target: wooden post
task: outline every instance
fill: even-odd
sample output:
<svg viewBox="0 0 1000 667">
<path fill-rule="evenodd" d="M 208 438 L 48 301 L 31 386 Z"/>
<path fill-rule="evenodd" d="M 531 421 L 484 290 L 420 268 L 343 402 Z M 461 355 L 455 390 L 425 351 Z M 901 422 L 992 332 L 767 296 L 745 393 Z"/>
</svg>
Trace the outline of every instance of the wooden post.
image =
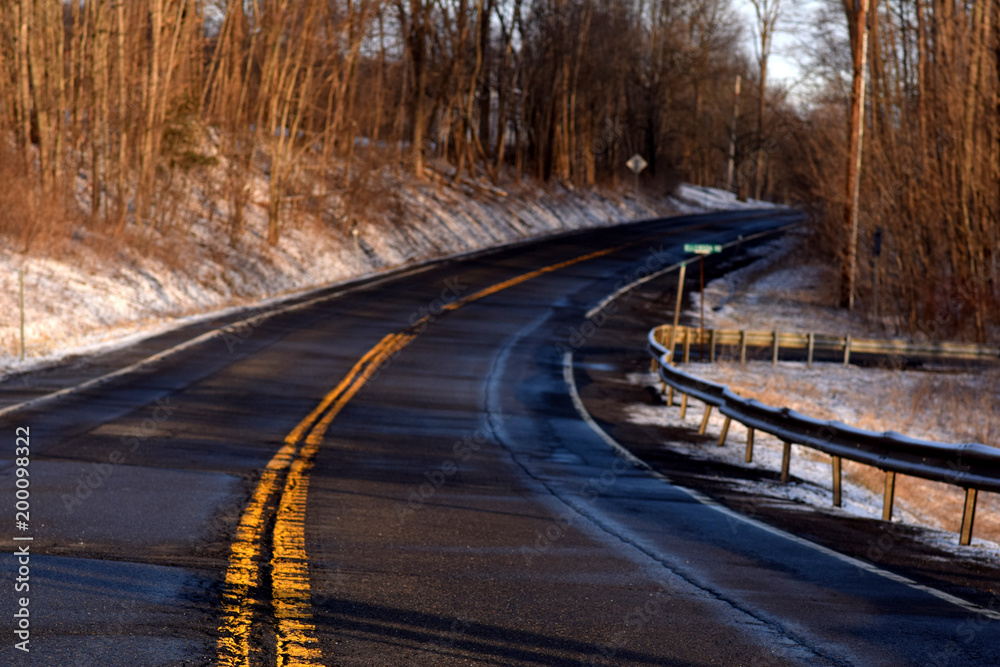
<svg viewBox="0 0 1000 667">
<path fill-rule="evenodd" d="M 699 435 L 703 435 L 706 433 L 707 427 L 712 409 L 712 406 L 709 404 L 705 404 L 705 409 L 698 433 Z"/>
<path fill-rule="evenodd" d="M 807 366 L 811 368 L 813 364 L 813 359 L 815 339 L 815 334 L 811 331 L 808 335 L 808 339 Z"/>
<path fill-rule="evenodd" d="M 781 470 L 781 483 L 787 483 L 789 479 L 789 473 L 791 450 L 791 443 L 787 441 L 783 441 L 783 446 Z"/>
<path fill-rule="evenodd" d="M 978 490 L 974 488 L 967 488 L 964 506 L 960 538 L 960 545 L 967 546 L 971 543 Z"/>
<path fill-rule="evenodd" d="M 848 334 L 845 339 L 844 358 L 843 363 L 845 367 L 848 367 L 850 359 L 851 349 L 851 336 Z"/>
<path fill-rule="evenodd" d="M 20 319 L 20 358 L 23 362 L 25 358 L 25 321 L 24 298 L 24 268 L 19 269 L 19 297 Z"/>
<path fill-rule="evenodd" d="M 779 349 L 779 335 L 778 331 L 773 331 L 772 357 L 772 366 L 776 366 L 778 361 Z"/>
<path fill-rule="evenodd" d="M 895 471 L 886 471 L 884 491 L 884 500 L 882 521 L 891 521 L 894 498 L 895 475 Z"/>
<path fill-rule="evenodd" d="M 355 256 L 359 269 L 362 267 L 362 260 L 359 236 L 360 232 L 356 222 L 354 222 L 351 232 L 353 237 L 355 249 Z"/>
<path fill-rule="evenodd" d="M 704 254 L 700 255 L 700 296 L 699 300 L 700 304 L 700 312 L 699 335 L 698 341 L 699 345 L 699 362 L 704 362 L 704 302 L 705 298 L 704 275 Z"/>
<path fill-rule="evenodd" d="M 670 362 L 674 364 L 674 351 L 676 343 L 676 334 L 679 323 L 679 319 L 682 302 L 683 289 L 686 272 L 686 263 L 682 263 L 679 272 L 677 290 L 673 323 L 673 327 L 671 331 L 669 351 L 670 349 Z"/>
<path fill-rule="evenodd" d="M 688 402 L 688 396 L 686 393 L 682 393 L 681 408 L 681 412 L 680 417 L 682 420 L 686 418 L 686 414 Z"/>
<path fill-rule="evenodd" d="M 838 507 L 842 507 L 842 464 L 841 457 L 837 456 L 832 456 L 832 463 L 833 487 L 833 506 Z"/>
<path fill-rule="evenodd" d="M 740 363 L 745 365 L 746 361 L 746 342 L 747 334 L 746 330 L 740 330 Z"/>
<path fill-rule="evenodd" d="M 731 422 L 731 418 L 728 416 L 726 416 L 720 436 L 718 443 L 718 446 L 724 446 L 725 444 Z"/>
<path fill-rule="evenodd" d="M 667 405 L 671 407 L 674 405 L 673 399 L 674 397 L 674 390 L 673 386 L 669 386 L 668 391 L 668 396 Z"/>
<path fill-rule="evenodd" d="M 754 430 L 752 427 L 748 427 L 745 460 L 746 463 L 752 463 L 754 441 Z"/>
<path fill-rule="evenodd" d="M 716 359 L 715 352 L 716 342 L 716 333 L 714 329 L 709 331 L 709 359 L 710 363 L 715 363 Z"/>
<path fill-rule="evenodd" d="M 684 335 L 683 362 L 686 364 L 690 363 L 690 349 L 692 329 L 688 328 L 684 328 Z"/>
</svg>

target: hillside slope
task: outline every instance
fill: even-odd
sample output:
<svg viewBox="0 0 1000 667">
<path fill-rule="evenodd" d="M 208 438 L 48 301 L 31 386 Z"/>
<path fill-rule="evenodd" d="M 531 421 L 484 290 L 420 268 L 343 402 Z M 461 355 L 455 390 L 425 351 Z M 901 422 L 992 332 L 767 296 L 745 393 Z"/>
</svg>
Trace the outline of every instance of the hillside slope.
<svg viewBox="0 0 1000 667">
<path fill-rule="evenodd" d="M 232 244 L 223 226 L 224 206 L 210 196 L 210 184 L 193 186 L 169 233 L 153 230 L 136 231 L 124 242 L 80 230 L 57 256 L 29 256 L 16 252 L 6 240 L 0 242 L 0 374 L 49 364 L 69 353 L 80 353 L 151 335 L 204 314 L 279 297 L 414 262 L 565 230 L 601 226 L 628 220 L 736 206 L 727 193 L 699 190 L 697 200 L 684 196 L 689 186 L 681 186 L 677 199 L 597 190 L 581 191 L 529 182 L 500 188 L 478 181 L 455 182 L 439 177 L 420 184 L 387 169 L 369 180 L 360 206 L 356 201 L 349 217 L 341 201 L 314 215 L 303 215 L 285 230 L 277 246 L 266 244 L 266 180 L 261 176 L 252 185 L 245 232 Z M 25 361 L 20 361 L 19 269 L 24 269 Z"/>
</svg>

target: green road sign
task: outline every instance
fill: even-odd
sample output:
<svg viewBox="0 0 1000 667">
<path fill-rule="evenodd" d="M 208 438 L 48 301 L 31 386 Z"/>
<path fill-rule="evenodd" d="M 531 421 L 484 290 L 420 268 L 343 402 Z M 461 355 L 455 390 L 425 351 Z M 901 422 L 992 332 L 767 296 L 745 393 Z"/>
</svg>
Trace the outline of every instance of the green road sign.
<svg viewBox="0 0 1000 667">
<path fill-rule="evenodd" d="M 722 252 L 723 248 L 722 245 L 704 244 L 684 244 L 684 251 L 687 252 L 701 255 L 705 255 Z"/>
</svg>

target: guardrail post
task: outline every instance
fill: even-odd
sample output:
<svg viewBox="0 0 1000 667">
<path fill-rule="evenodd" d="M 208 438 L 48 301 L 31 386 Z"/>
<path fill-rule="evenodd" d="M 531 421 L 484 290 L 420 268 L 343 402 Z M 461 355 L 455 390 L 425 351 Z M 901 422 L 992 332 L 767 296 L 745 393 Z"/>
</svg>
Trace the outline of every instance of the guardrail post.
<svg viewBox="0 0 1000 667">
<path fill-rule="evenodd" d="M 894 496 L 895 477 L 896 473 L 893 471 L 886 471 L 884 491 L 884 499 L 882 521 L 891 521 L 893 508 Z"/>
<path fill-rule="evenodd" d="M 842 461 L 840 456 L 832 456 L 832 474 L 833 478 L 832 482 L 833 492 L 833 506 L 838 507 L 842 507 L 842 496 L 841 492 L 842 486 Z"/>
<path fill-rule="evenodd" d="M 754 442 L 754 428 L 748 427 L 746 447 L 745 462 L 750 463 L 752 462 Z"/>
<path fill-rule="evenodd" d="M 684 328 L 683 362 L 687 365 L 690 361 L 690 351 L 691 337 L 692 329 L 688 328 Z"/>
<path fill-rule="evenodd" d="M 686 418 L 686 414 L 688 402 L 688 396 L 686 393 L 682 393 L 681 408 L 681 412 L 680 417 L 682 421 Z"/>
<path fill-rule="evenodd" d="M 965 546 L 970 545 L 972 537 L 978 489 L 972 488 L 966 488 L 966 492 L 960 537 L 960 545 Z"/>
<path fill-rule="evenodd" d="M 773 334 L 772 357 L 772 366 L 776 366 L 778 361 L 779 351 L 779 332 L 774 330 Z"/>
<path fill-rule="evenodd" d="M 674 390 L 673 386 L 669 386 L 668 390 L 668 394 L 667 405 L 672 408 L 674 404 L 673 398 L 674 400 Z"/>
<path fill-rule="evenodd" d="M 783 484 L 788 482 L 789 478 L 789 473 L 791 450 L 791 443 L 787 441 L 783 441 L 783 446 L 781 470 L 781 476 L 780 480 Z"/>
<path fill-rule="evenodd" d="M 845 339 L 844 359 L 843 363 L 846 368 L 849 364 L 851 350 L 851 336 L 848 334 Z"/>
<path fill-rule="evenodd" d="M 815 340 L 815 335 L 812 331 L 808 333 L 807 356 L 807 366 L 811 368 L 813 364 L 813 359 Z"/>
<path fill-rule="evenodd" d="M 698 435 L 704 435 L 706 431 L 712 409 L 712 407 L 710 404 L 706 404 L 704 414 L 699 428 Z"/>
<path fill-rule="evenodd" d="M 715 363 L 716 359 L 715 353 L 716 341 L 716 333 L 714 329 L 709 331 L 709 359 L 710 363 Z"/>
<path fill-rule="evenodd" d="M 740 363 L 745 365 L 746 361 L 746 342 L 747 334 L 746 330 L 740 330 Z"/>
<path fill-rule="evenodd" d="M 726 416 L 724 422 L 718 444 L 720 447 L 725 445 L 726 440 L 731 422 L 731 417 Z"/>
</svg>

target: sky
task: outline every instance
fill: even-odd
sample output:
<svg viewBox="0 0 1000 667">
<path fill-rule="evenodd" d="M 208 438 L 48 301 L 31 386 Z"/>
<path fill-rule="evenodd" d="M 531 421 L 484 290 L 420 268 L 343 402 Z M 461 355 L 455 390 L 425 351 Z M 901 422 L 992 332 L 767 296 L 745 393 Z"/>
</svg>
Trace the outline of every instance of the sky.
<svg viewBox="0 0 1000 667">
<path fill-rule="evenodd" d="M 811 19 L 821 0 L 781 0 L 782 16 L 779 20 L 778 31 L 774 38 L 771 57 L 768 64 L 770 80 L 791 86 L 803 77 L 804 71 L 797 61 L 802 57 L 798 52 L 799 46 L 807 34 L 806 26 Z M 746 46 L 748 53 L 755 56 L 756 31 L 752 27 L 756 25 L 756 17 L 751 0 L 734 0 L 734 6 L 745 19 L 746 33 Z"/>
</svg>

